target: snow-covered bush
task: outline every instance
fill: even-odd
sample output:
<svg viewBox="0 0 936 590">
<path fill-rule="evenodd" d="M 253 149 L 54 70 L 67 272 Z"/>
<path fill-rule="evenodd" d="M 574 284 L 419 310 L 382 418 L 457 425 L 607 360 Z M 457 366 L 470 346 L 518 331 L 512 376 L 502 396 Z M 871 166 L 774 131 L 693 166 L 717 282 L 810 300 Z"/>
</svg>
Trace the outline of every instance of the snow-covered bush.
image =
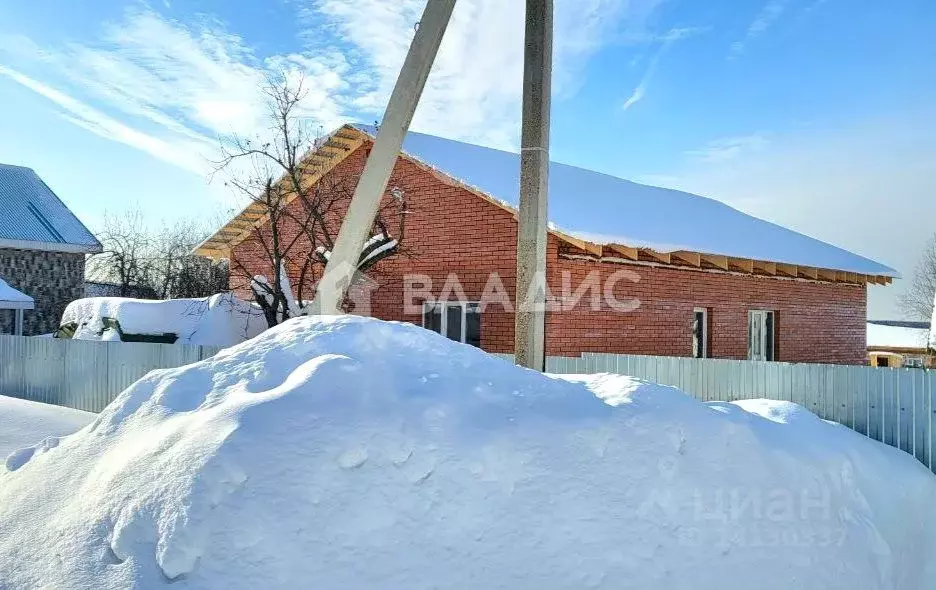
<svg viewBox="0 0 936 590">
<path fill-rule="evenodd" d="M 256 305 L 243 301 L 228 293 L 221 293 L 210 297 L 193 299 L 147 300 L 113 297 L 96 297 L 80 299 L 70 303 L 64 311 L 58 336 L 84 340 L 109 340 L 171 342 L 216 346 L 228 346 L 242 342 L 257 335 L 267 327 L 262 312 Z"/>
<path fill-rule="evenodd" d="M 122 393 L 90 426 L 68 438 L 46 441 L 16 457 L 0 477 L 0 579 L 4 588 L 158 588 L 535 589 L 632 588 L 649 589 L 936 588 L 936 480 L 916 459 L 784 402 L 699 403 L 678 390 L 620 376 L 554 377 L 528 371 L 415 326 L 344 316 L 296 318 L 198 364 L 151 373 Z"/>
</svg>

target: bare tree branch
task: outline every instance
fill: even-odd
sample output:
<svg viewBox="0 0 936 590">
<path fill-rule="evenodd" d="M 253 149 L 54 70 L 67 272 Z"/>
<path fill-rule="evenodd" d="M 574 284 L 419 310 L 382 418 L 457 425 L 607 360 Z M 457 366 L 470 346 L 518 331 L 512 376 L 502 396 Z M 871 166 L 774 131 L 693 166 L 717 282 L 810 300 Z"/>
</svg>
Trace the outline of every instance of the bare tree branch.
<svg viewBox="0 0 936 590">
<path fill-rule="evenodd" d="M 171 225 L 165 223 L 156 228 L 147 225 L 139 209 L 131 208 L 119 215 L 106 214 L 102 228 L 98 233 L 104 248 L 102 253 L 90 257 L 87 263 L 87 274 L 92 280 L 115 284 L 118 296 L 157 299 L 202 297 L 228 290 L 228 268 L 226 263 L 216 263 L 190 253 L 208 232 L 207 228 L 192 220 L 181 220 Z"/>
<path fill-rule="evenodd" d="M 263 223 L 250 229 L 239 249 L 254 253 L 250 260 L 244 260 L 238 252 L 231 252 L 230 269 L 242 288 L 250 288 L 271 326 L 294 314 L 297 302 L 300 307 L 321 277 L 357 183 L 357 175 L 341 175 L 334 171 L 322 176 L 323 169 L 306 156 L 316 149 L 317 138 L 303 114 L 302 104 L 308 91 L 305 78 L 283 75 L 267 79 L 261 91 L 266 101 L 269 122 L 268 139 L 238 137 L 222 138 L 215 173 L 225 172 L 229 176 L 228 185 L 251 200 L 255 208 L 262 213 Z M 371 239 L 361 255 L 360 270 L 364 271 L 381 261 L 404 251 L 406 208 L 406 182 L 396 174 L 391 180 L 391 190 L 378 212 Z M 313 185 L 309 180 L 311 176 L 321 177 Z M 259 268 L 255 258 L 259 255 L 262 260 Z"/>
<path fill-rule="evenodd" d="M 934 294 L 936 290 L 936 234 L 927 243 L 916 266 L 912 280 L 908 288 L 900 298 L 901 306 L 905 315 L 910 318 L 921 320 L 930 320 L 933 314 Z"/>
</svg>

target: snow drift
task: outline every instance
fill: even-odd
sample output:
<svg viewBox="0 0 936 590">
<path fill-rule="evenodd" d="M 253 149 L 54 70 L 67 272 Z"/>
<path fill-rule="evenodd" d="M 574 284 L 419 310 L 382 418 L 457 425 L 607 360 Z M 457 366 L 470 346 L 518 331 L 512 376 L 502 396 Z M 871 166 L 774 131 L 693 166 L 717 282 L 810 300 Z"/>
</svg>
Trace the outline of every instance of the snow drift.
<svg viewBox="0 0 936 590">
<path fill-rule="evenodd" d="M 94 297 L 75 300 L 66 307 L 60 325 L 74 327 L 74 339 L 89 340 L 121 340 L 121 333 L 138 336 L 174 334 L 178 343 L 214 346 L 228 346 L 242 342 L 257 335 L 268 327 L 262 312 L 256 305 L 240 300 L 227 292 L 203 298 L 160 300 L 145 300 L 116 297 Z M 106 321 L 116 319 L 116 324 Z"/>
<path fill-rule="evenodd" d="M 14 461 L 0 477 L 0 585 L 7 589 L 47 588 L 258 588 L 616 588 L 935 588 L 936 486 L 933 476 L 910 456 L 828 423 L 787 402 L 699 403 L 677 390 L 620 376 L 552 377 L 528 371 L 415 326 L 344 316 L 295 319 L 199 364 L 153 372 L 123 392 L 92 424 L 72 436 L 39 444 L 27 461 Z"/>
<path fill-rule="evenodd" d="M 35 442 L 40 437 L 53 435 L 59 436 L 73 433 L 92 421 L 97 415 L 88 412 L 0 395 L 0 465 L 5 457 L 14 451 Z M 0 473 L 4 470 L 0 466 Z"/>
</svg>

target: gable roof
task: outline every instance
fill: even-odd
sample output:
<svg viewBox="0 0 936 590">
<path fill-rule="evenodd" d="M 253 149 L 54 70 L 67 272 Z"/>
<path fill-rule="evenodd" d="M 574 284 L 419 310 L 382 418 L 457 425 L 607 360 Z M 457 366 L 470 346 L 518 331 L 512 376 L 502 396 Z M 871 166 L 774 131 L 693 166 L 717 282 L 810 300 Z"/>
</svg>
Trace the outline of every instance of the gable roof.
<svg viewBox="0 0 936 590">
<path fill-rule="evenodd" d="M 0 219 L 0 247 L 11 248 L 83 253 L 101 252 L 101 244 L 32 169 L 19 166 L 0 164 L 0 203 L 4 209 Z"/>
<path fill-rule="evenodd" d="M 827 281 L 886 284 L 899 275 L 894 269 L 818 240 L 746 214 L 720 202 L 686 192 L 644 185 L 561 163 L 551 162 L 549 174 L 549 206 L 550 232 L 572 246 L 596 257 L 646 261 Z M 472 191 L 515 213 L 519 190 L 519 155 L 410 131 L 404 142 L 402 155 L 424 166 L 431 167 Z M 373 126 L 345 125 L 309 157 L 330 159 L 332 163 L 316 175 L 321 176 L 366 139 L 373 139 L 377 133 Z M 251 210 L 251 205 L 195 251 L 210 256 L 220 256 L 247 236 L 252 226 L 263 221 L 261 213 Z"/>
</svg>

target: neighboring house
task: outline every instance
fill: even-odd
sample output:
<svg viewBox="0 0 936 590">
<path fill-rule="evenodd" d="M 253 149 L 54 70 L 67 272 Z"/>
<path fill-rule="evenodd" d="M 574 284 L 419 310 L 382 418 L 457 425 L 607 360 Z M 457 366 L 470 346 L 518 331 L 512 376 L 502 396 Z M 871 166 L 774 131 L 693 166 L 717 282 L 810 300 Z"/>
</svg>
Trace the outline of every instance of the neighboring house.
<svg viewBox="0 0 936 590">
<path fill-rule="evenodd" d="M 647 186 L 564 164 L 551 163 L 549 181 L 549 214 L 551 221 L 547 249 L 547 280 L 550 293 L 565 303 L 591 272 L 617 299 L 634 303 L 633 311 L 616 311 L 604 301 L 594 310 L 588 299 L 573 308 L 547 312 L 546 354 L 574 356 L 586 351 L 659 355 L 864 364 L 867 284 L 888 285 L 898 273 L 889 267 L 736 210 L 717 201 L 679 191 Z M 409 255 L 382 260 L 369 275 L 380 283 L 372 298 L 373 316 L 417 323 L 492 352 L 513 352 L 514 317 L 500 305 L 476 307 L 492 273 L 497 273 L 512 301 L 515 288 L 517 225 L 515 207 L 519 184 L 519 155 L 416 133 L 409 133 L 393 176 L 403 181 L 408 209 L 405 242 Z M 264 223 L 263 211 L 251 204 L 196 250 L 206 256 L 247 260 L 249 274 L 270 274 L 252 232 Z M 327 163 L 323 175 L 359 176 L 373 141 L 373 128 L 344 125 L 310 157 Z M 448 275 L 456 273 L 465 292 L 465 301 L 425 301 L 422 314 L 404 313 L 404 275 L 416 273 L 432 278 L 431 297 L 439 299 Z M 620 269 L 629 271 L 625 280 L 609 281 Z M 299 279 L 290 267 L 293 284 Z"/>
<path fill-rule="evenodd" d="M 31 168 L 0 164 L 0 202 L 3 206 L 3 213 L 0 217 L 0 277 L 13 288 L 32 298 L 35 308 L 23 313 L 23 333 L 29 335 L 53 332 L 58 326 L 62 313 L 69 302 L 83 296 L 85 259 L 87 254 L 101 252 L 101 244 Z M 0 332 L 11 333 L 15 327 L 15 314 L 8 311 L 0 311 Z"/>
<path fill-rule="evenodd" d="M 868 363 L 873 367 L 910 368 L 936 368 L 936 351 L 932 351 L 927 345 L 931 326 L 926 322 L 900 321 L 868 321 L 867 326 Z"/>
</svg>

